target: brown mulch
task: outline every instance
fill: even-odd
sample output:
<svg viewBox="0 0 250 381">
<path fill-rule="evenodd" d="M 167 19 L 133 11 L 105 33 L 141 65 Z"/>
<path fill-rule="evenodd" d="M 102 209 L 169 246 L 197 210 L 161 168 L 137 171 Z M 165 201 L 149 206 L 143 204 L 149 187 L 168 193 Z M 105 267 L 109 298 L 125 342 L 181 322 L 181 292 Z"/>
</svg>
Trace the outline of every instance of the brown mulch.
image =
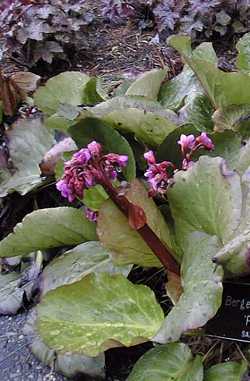
<svg viewBox="0 0 250 381">
<path fill-rule="evenodd" d="M 75 70 L 82 71 L 92 76 L 98 76 L 109 79 L 132 78 L 145 71 L 155 68 L 168 67 L 170 78 L 179 72 L 182 66 L 181 60 L 178 54 L 164 42 L 155 43 L 153 39 L 156 35 L 156 30 L 151 30 L 141 31 L 138 25 L 139 20 L 125 22 L 122 24 L 116 24 L 108 22 L 102 15 L 101 5 L 99 0 L 87 0 L 86 5 L 87 9 L 91 9 L 95 15 L 95 21 L 85 29 L 87 30 L 83 33 L 84 47 L 75 54 L 69 54 L 69 62 L 55 62 L 51 65 L 41 63 L 34 67 L 29 67 L 17 59 L 6 59 L 3 65 L 6 72 L 13 72 L 17 70 L 27 70 L 32 71 L 42 76 L 44 80 L 61 72 L 68 70 Z"/>
<path fill-rule="evenodd" d="M 156 31 L 154 30 L 143 32 L 138 28 L 138 20 L 121 25 L 109 23 L 102 15 L 101 5 L 99 0 L 86 0 L 86 6 L 94 11 L 96 18 L 94 23 L 88 29 L 86 38 L 88 42 L 88 49 L 80 57 L 76 66 L 92 75 L 116 77 L 127 76 L 133 76 L 150 69 L 168 66 L 173 76 L 177 67 L 180 67 L 181 63 L 180 57 L 170 48 L 166 46 L 166 43 L 154 43 L 152 39 L 156 36 Z"/>
</svg>

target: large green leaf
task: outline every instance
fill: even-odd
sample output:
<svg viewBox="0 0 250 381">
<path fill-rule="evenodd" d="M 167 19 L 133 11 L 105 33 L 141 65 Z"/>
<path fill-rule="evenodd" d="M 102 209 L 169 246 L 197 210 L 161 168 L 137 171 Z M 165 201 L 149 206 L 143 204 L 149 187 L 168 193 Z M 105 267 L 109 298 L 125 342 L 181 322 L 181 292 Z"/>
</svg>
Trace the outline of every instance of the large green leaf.
<svg viewBox="0 0 250 381">
<path fill-rule="evenodd" d="M 202 358 L 199 356 L 193 357 L 191 352 L 187 345 L 180 343 L 171 343 L 173 344 L 162 345 L 152 349 L 139 359 L 133 369 L 132 372 L 128 378 L 128 381 L 146 381 L 150 380 L 159 381 L 203 381 L 203 371 Z"/>
<path fill-rule="evenodd" d="M 180 171 L 175 176 L 175 184 L 168 192 L 168 196 L 180 245 L 185 241 L 185 237 L 189 232 L 196 231 L 204 232 L 210 235 L 216 235 L 222 243 L 228 241 L 235 231 L 239 224 L 241 215 L 242 196 L 240 178 L 237 173 L 233 173 L 229 176 L 226 172 L 224 166 L 224 160 L 219 157 L 214 158 L 206 156 L 201 156 L 197 162 L 187 171 Z"/>
<path fill-rule="evenodd" d="M 173 111 L 165 109 L 159 102 L 151 101 L 142 97 L 124 96 L 118 96 L 103 102 L 88 110 L 92 112 L 95 116 L 101 118 L 115 111 L 125 111 L 128 109 L 137 109 L 142 111 L 145 113 L 152 113 L 158 116 L 168 119 L 173 123 L 177 122 L 178 119 L 176 115 Z"/>
<path fill-rule="evenodd" d="M 0 170 L 0 197 L 4 197 L 9 193 L 16 191 L 23 195 L 30 191 L 33 188 L 41 183 L 41 173 L 39 165 L 47 151 L 50 149 L 54 141 L 52 137 L 45 127 L 44 127 L 40 118 L 36 118 L 25 120 L 21 119 L 12 126 L 6 133 L 8 140 L 8 146 L 10 155 L 13 165 L 13 170 L 4 169 Z"/>
<path fill-rule="evenodd" d="M 138 232 L 130 227 L 128 220 L 118 208 L 110 199 L 103 204 L 100 210 L 98 220 L 97 230 L 99 238 L 105 248 L 111 251 L 115 263 L 120 264 L 136 264 L 147 267 L 153 266 L 160 267 L 161 263 L 141 237 Z M 153 200 L 149 198 L 146 190 L 142 184 L 136 179 L 131 185 L 130 189 L 126 195 L 130 201 L 144 210 L 148 224 L 158 237 L 169 246 L 171 246 L 171 240 L 168 227 L 160 211 L 155 204 Z"/>
<path fill-rule="evenodd" d="M 243 72 L 224 72 L 217 68 L 217 64 L 212 46 L 211 44 L 205 43 L 202 44 L 192 52 L 191 45 L 191 41 L 190 37 L 184 36 L 171 36 L 168 41 L 169 41 L 170 45 L 177 49 L 187 63 L 196 74 L 205 92 L 209 97 L 215 108 L 223 108 L 232 105 L 238 105 L 250 103 L 250 93 L 248 89 L 250 85 L 250 76 Z"/>
<path fill-rule="evenodd" d="M 222 265 L 227 271 L 227 276 L 235 276 L 247 274 L 250 272 L 249 261 L 250 230 L 250 192 L 249 169 L 248 164 L 249 166 L 249 149 L 248 144 L 241 149 L 244 153 L 244 155 L 239 155 L 238 168 L 236 167 L 237 171 L 242 174 L 241 178 L 242 194 L 242 205 L 240 222 L 233 236 L 230 238 L 216 255 L 213 260 Z M 247 168 L 245 172 L 243 167 Z M 246 149 L 246 152 L 243 150 Z"/>
<path fill-rule="evenodd" d="M 45 127 L 51 130 L 58 130 L 67 131 L 67 130 L 71 125 L 75 123 L 75 120 L 68 119 L 64 116 L 60 115 L 60 113 L 56 113 L 45 119 Z"/>
<path fill-rule="evenodd" d="M 66 104 L 74 106 L 82 105 L 84 98 L 84 89 L 85 85 L 90 81 L 90 77 L 80 72 L 73 72 L 65 72 L 58 75 L 48 80 L 45 86 L 41 86 L 34 94 L 34 102 L 48 117 L 56 113 L 60 105 Z"/>
<path fill-rule="evenodd" d="M 82 115 L 81 118 L 88 117 L 91 110 L 92 115 L 100 119 L 105 122 L 110 126 L 125 133 L 132 133 L 143 142 L 151 146 L 158 146 L 164 139 L 176 126 L 178 119 L 175 113 L 170 110 L 166 110 L 157 102 L 148 101 L 143 98 L 130 97 L 126 96 L 127 97 L 116 97 L 100 104 L 92 108 L 86 114 L 86 116 Z"/>
<path fill-rule="evenodd" d="M 131 268 L 128 266 L 117 267 L 112 264 L 111 256 L 109 252 L 103 248 L 99 242 L 91 241 L 79 245 L 65 253 L 48 264 L 41 275 L 41 290 L 43 295 L 49 291 L 58 287 L 78 281 L 90 273 L 96 272 L 122 273 L 127 276 Z"/>
<path fill-rule="evenodd" d="M 173 35 L 168 38 L 168 43 L 172 46 L 182 54 L 185 60 L 192 69 L 192 67 L 190 64 L 192 58 L 203 60 L 212 64 L 217 65 L 218 61 L 215 50 L 214 49 L 212 43 L 208 42 L 205 42 L 201 44 L 193 50 L 192 51 L 191 42 L 191 38 L 186 35 Z"/>
<path fill-rule="evenodd" d="M 169 109 L 177 110 L 184 104 L 185 98 L 193 94 L 203 94 L 203 90 L 197 78 L 195 73 L 187 65 L 183 68 L 182 72 L 171 80 L 166 82 L 162 85 L 160 90 L 159 99 L 163 106 Z"/>
<path fill-rule="evenodd" d="M 237 61 L 236 62 L 238 69 L 247 73 L 249 73 L 250 71 L 250 33 L 246 33 L 238 42 L 236 45 L 236 47 L 238 51 Z"/>
<path fill-rule="evenodd" d="M 38 314 L 37 328 L 44 342 L 51 348 L 63 353 L 70 352 L 94 356 L 107 349 L 122 345 L 131 346 L 151 339 L 160 327 L 163 317 L 163 313 L 156 301 L 153 292 L 145 286 L 132 284 L 123 276 L 119 274 L 112 275 L 105 273 L 89 274 L 77 283 L 58 288 L 47 293 L 37 308 Z"/>
<path fill-rule="evenodd" d="M 163 117 L 155 115 L 154 113 L 149 112 L 145 112 L 141 110 L 135 109 L 128 109 L 121 111 L 115 111 L 104 117 L 104 120 L 108 123 L 114 128 L 122 132 L 127 133 L 131 133 L 135 135 L 139 140 L 146 144 L 153 147 L 158 145 L 177 127 L 171 121 Z"/>
<path fill-rule="evenodd" d="M 136 167 L 133 152 L 127 140 L 116 131 L 112 128 L 106 123 L 99 119 L 90 117 L 81 120 L 73 126 L 69 127 L 69 132 L 75 141 L 79 148 L 86 146 L 92 141 L 95 140 L 102 144 L 103 148 L 106 153 L 117 153 L 119 154 L 128 155 L 128 163 L 127 167 L 123 171 L 125 176 L 128 181 L 132 181 L 136 175 Z"/>
<path fill-rule="evenodd" d="M 212 259 L 215 254 L 220 248 L 220 244 L 218 240 L 215 236 L 212 237 L 200 232 L 195 232 L 186 238 L 185 250 L 183 258 L 181 271 L 182 279 L 183 293 L 177 303 L 167 316 L 160 330 L 154 338 L 155 341 L 162 343 L 178 340 L 182 334 L 190 330 L 204 326 L 216 313 L 221 305 L 222 295 L 222 284 L 223 272 L 221 266 L 217 267 L 212 263 Z"/>
<path fill-rule="evenodd" d="M 78 244 L 87 241 L 96 239 L 95 224 L 87 220 L 82 210 L 68 207 L 59 207 L 57 208 L 41 209 L 26 215 L 22 222 L 17 224 L 13 233 L 10 234 L 0 242 L 0 257 L 10 257 L 27 254 L 40 249 L 42 250 L 55 247 Z"/>
<path fill-rule="evenodd" d="M 167 71 L 166 69 L 154 69 L 150 71 L 143 74 L 136 79 L 130 86 L 126 92 L 126 95 L 131 96 L 142 96 L 150 100 L 157 100 L 159 91 L 162 83 L 165 77 L 166 77 Z"/>
<path fill-rule="evenodd" d="M 243 377 L 247 370 L 247 364 L 244 360 L 240 362 L 229 362 L 218 364 L 214 366 L 213 366 L 205 372 L 205 376 L 204 381 L 223 381 L 221 380 L 230 381 L 241 381 Z"/>
</svg>

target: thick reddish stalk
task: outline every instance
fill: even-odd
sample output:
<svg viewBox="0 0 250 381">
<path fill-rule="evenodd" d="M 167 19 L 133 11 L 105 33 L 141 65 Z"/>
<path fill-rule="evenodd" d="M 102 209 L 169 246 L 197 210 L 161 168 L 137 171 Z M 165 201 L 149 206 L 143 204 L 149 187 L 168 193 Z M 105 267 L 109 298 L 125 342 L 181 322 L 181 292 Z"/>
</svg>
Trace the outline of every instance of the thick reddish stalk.
<svg viewBox="0 0 250 381">
<path fill-rule="evenodd" d="M 161 241 L 151 228 L 145 223 L 145 225 L 139 229 L 137 231 L 153 252 L 159 259 L 162 264 L 165 268 L 165 269 L 178 275 L 180 275 L 180 269 L 178 264 L 174 258 L 170 251 Z M 129 209 L 132 204 L 130 202 L 125 196 L 119 194 L 117 190 L 113 187 L 109 180 L 104 179 L 102 184 L 112 200 L 123 213 L 128 217 L 129 215 Z"/>
</svg>

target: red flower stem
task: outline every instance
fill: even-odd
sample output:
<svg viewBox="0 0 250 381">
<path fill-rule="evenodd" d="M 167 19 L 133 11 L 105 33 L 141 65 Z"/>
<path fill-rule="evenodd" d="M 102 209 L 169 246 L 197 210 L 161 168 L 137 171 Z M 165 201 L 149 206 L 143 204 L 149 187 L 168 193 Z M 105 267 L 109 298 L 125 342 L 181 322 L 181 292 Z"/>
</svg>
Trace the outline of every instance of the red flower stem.
<svg viewBox="0 0 250 381">
<path fill-rule="evenodd" d="M 141 228 L 137 230 L 137 231 L 153 252 L 158 258 L 164 267 L 165 269 L 178 275 L 180 275 L 180 269 L 178 264 L 174 258 L 170 251 L 161 241 L 151 228 L 146 224 Z M 111 199 L 127 218 L 129 215 L 129 209 L 131 204 L 129 200 L 124 196 L 119 194 L 117 190 L 112 185 L 109 180 L 105 179 L 102 183 L 103 186 L 109 195 Z"/>
</svg>

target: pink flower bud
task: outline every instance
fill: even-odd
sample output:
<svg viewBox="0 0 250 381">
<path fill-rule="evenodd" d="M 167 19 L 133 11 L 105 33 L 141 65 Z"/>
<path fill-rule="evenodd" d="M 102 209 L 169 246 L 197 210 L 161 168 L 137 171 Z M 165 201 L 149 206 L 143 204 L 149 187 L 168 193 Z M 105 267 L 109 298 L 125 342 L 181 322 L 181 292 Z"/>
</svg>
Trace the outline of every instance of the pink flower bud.
<svg viewBox="0 0 250 381">
<path fill-rule="evenodd" d="M 110 153 L 110 154 L 105 155 L 105 162 L 109 165 L 111 164 L 115 166 L 116 165 L 121 167 L 125 167 L 127 165 L 128 161 L 128 156 L 126 155 L 119 155 L 114 153 Z"/>
<path fill-rule="evenodd" d="M 196 142 L 203 145 L 205 149 L 210 150 L 214 149 L 214 145 L 212 141 L 207 135 L 205 132 L 202 132 L 201 135 L 196 138 Z"/>
<path fill-rule="evenodd" d="M 96 186 L 96 180 L 94 174 L 91 173 L 91 170 L 85 170 L 83 176 L 84 174 L 84 180 L 86 188 L 90 188 L 94 186 L 95 184 Z"/>
<path fill-rule="evenodd" d="M 180 141 L 179 139 L 178 143 L 181 147 L 182 152 L 185 153 L 190 150 L 192 150 L 195 146 L 195 139 L 194 135 L 184 135 L 183 133 L 180 137 Z"/>
<path fill-rule="evenodd" d="M 73 202 L 75 200 L 75 196 L 72 194 L 71 190 L 65 180 L 62 179 L 57 182 L 56 187 L 61 193 L 61 194 L 64 198 L 68 198 L 69 203 L 70 202 Z"/>
<path fill-rule="evenodd" d="M 96 156 L 100 156 L 102 149 L 101 145 L 95 141 L 92 141 L 91 143 L 87 145 L 87 147 L 91 155 Z"/>
<path fill-rule="evenodd" d="M 156 162 L 156 161 L 153 151 L 149 150 L 151 151 L 149 151 L 145 153 L 144 152 L 144 157 L 148 164 L 155 164 Z"/>
<path fill-rule="evenodd" d="M 170 182 L 170 180 L 172 176 L 171 171 L 173 171 L 174 167 L 172 163 L 168 161 L 164 161 L 160 163 L 156 163 L 154 155 L 152 151 L 148 151 L 144 156 L 147 161 L 148 161 L 149 165 L 148 169 L 147 170 L 144 174 L 145 178 L 146 177 L 151 188 L 149 195 L 152 196 L 156 195 L 157 193 L 161 194 L 165 193 Z"/>
<path fill-rule="evenodd" d="M 128 156 L 126 155 L 119 155 L 118 158 L 118 162 L 117 160 L 118 165 L 122 168 L 126 167 L 128 163 Z"/>
<path fill-rule="evenodd" d="M 84 148 L 80 150 L 73 155 L 73 159 L 76 159 L 78 163 L 78 164 L 82 165 L 87 164 L 91 157 L 91 155 L 88 149 Z"/>
</svg>

